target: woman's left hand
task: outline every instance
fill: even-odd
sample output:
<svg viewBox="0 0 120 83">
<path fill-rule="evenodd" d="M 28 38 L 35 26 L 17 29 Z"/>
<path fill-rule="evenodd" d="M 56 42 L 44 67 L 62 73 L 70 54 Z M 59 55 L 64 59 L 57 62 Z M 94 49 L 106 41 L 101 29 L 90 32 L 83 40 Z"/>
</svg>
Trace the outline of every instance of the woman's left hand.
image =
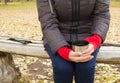
<svg viewBox="0 0 120 83">
<path fill-rule="evenodd" d="M 88 44 L 88 48 L 83 51 L 82 51 L 81 55 L 82 54 L 81 56 L 85 56 L 90 55 L 95 51 L 94 49 L 94 45 L 92 44 Z"/>
</svg>

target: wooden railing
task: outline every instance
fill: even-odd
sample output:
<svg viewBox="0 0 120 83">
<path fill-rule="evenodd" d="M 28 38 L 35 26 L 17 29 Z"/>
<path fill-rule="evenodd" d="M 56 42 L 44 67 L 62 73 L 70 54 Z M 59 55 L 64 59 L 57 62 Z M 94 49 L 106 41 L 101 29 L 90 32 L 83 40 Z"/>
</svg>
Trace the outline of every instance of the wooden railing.
<svg viewBox="0 0 120 83">
<path fill-rule="evenodd" d="M 17 54 L 25 56 L 35 57 L 48 59 L 49 58 L 45 50 L 44 49 L 43 42 L 40 40 L 27 40 L 15 38 L 4 37 L 0 37 L 0 65 L 0 83 L 19 83 L 19 80 L 21 76 L 20 74 L 22 74 L 17 70 L 20 68 L 16 68 L 14 61 L 12 57 L 12 54 Z M 116 44 L 114 44 L 104 43 L 103 46 L 101 46 L 100 50 L 97 57 L 97 62 L 104 63 L 120 64 L 120 45 Z"/>
<path fill-rule="evenodd" d="M 18 39 L 3 37 L 1 37 L 0 42 L 0 51 L 5 52 L 11 53 L 18 54 L 26 56 L 36 57 L 43 58 L 49 58 L 45 50 L 44 49 L 43 42 L 40 40 L 30 40 Z M 104 43 L 101 47 L 97 57 L 97 62 L 104 63 L 109 63 L 120 64 L 120 45 L 118 44 L 116 44 Z"/>
</svg>

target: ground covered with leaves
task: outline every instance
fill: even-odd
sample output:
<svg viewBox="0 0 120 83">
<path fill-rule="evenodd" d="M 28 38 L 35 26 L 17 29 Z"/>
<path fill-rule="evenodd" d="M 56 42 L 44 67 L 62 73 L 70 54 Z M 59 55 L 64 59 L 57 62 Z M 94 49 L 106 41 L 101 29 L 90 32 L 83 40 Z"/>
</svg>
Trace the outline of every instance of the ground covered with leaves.
<svg viewBox="0 0 120 83">
<path fill-rule="evenodd" d="M 8 9 L 0 8 L 0 34 L 3 36 L 8 36 L 22 38 L 28 39 L 32 39 L 41 40 L 42 34 L 39 21 L 38 22 L 38 17 L 36 8 L 18 9 Z M 30 57 L 28 57 L 17 55 L 19 56 L 13 55 L 16 66 L 20 68 L 20 72 L 22 73 L 22 77 L 20 81 L 20 83 L 53 83 L 52 76 L 52 70 L 51 61 L 48 59 L 42 59 Z M 97 64 L 96 66 L 96 70 L 95 83 L 120 83 L 120 65 L 116 65 L 112 64 L 111 65 L 107 64 Z M 120 8 L 118 7 L 113 7 L 109 10 L 111 10 L 111 21 L 110 28 L 108 33 L 107 38 L 105 42 L 115 43 L 119 43 L 120 45 L 120 36 L 119 32 L 120 28 Z"/>
</svg>

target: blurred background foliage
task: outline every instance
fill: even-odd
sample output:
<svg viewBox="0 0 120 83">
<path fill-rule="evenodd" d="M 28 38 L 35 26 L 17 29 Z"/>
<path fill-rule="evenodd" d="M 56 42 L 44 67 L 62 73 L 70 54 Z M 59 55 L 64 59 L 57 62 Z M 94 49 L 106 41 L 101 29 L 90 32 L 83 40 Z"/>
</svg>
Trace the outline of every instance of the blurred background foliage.
<svg viewBox="0 0 120 83">
<path fill-rule="evenodd" d="M 9 8 L 9 7 L 14 8 L 27 8 L 35 7 L 36 3 L 35 5 L 36 1 L 35 3 L 36 0 L 0 0 L 0 6 L 6 7 Z M 120 7 L 120 0 L 110 0 L 111 2 L 111 6 L 114 7 Z M 28 7 L 28 6 L 29 6 L 30 7 Z"/>
</svg>

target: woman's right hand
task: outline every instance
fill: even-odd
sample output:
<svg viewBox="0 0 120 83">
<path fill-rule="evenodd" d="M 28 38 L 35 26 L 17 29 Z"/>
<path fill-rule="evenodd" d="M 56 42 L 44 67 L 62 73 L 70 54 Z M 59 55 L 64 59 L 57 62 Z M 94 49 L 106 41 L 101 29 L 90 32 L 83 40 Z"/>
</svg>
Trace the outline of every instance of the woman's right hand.
<svg viewBox="0 0 120 83">
<path fill-rule="evenodd" d="M 69 55 L 69 59 L 74 62 L 78 63 L 79 62 L 86 62 L 92 59 L 94 57 L 92 55 L 88 55 L 82 56 L 82 54 L 83 53 L 79 52 L 70 51 Z"/>
</svg>

